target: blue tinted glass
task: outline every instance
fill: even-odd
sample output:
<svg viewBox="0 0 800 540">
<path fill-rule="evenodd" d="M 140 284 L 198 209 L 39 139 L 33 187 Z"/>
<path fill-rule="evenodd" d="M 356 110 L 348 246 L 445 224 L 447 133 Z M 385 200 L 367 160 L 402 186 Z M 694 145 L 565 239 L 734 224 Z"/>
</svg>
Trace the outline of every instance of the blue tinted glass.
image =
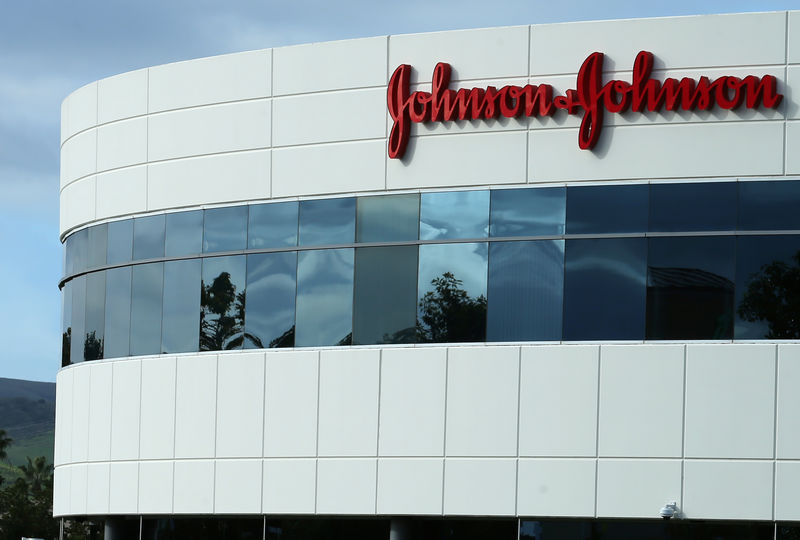
<svg viewBox="0 0 800 540">
<path fill-rule="evenodd" d="M 133 260 L 139 260 L 164 257 L 164 251 L 165 215 L 157 215 L 134 219 L 133 234 Z"/>
<path fill-rule="evenodd" d="M 205 211 L 203 233 L 203 252 L 209 252 L 245 250 L 247 243 L 248 206 L 242 206 L 232 207 L 209 209 Z"/>
<path fill-rule="evenodd" d="M 360 248 L 356 250 L 355 261 L 354 318 L 353 344 L 408 343 L 415 342 L 417 269 L 418 260 L 417 246 Z"/>
<path fill-rule="evenodd" d="M 739 230 L 800 230 L 800 181 L 762 181 L 758 182 L 739 182 Z"/>
<path fill-rule="evenodd" d="M 294 336 L 297 257 L 297 252 L 281 252 L 247 255 L 247 268 L 245 334 L 244 347 L 249 348 L 294 347 Z"/>
<path fill-rule="evenodd" d="M 298 259 L 296 322 L 296 333 L 295 346 L 308 346 L 349 345 L 352 340 L 353 275 L 354 249 L 335 249 L 299 252 Z"/>
<path fill-rule="evenodd" d="M 86 308 L 84 340 L 84 360 L 95 360 L 103 358 L 105 307 L 105 293 L 106 287 L 105 272 L 99 271 L 87 275 L 86 290 Z"/>
<path fill-rule="evenodd" d="M 116 264 L 130 261 L 132 256 L 133 234 L 133 220 L 128 220 L 114 222 L 108 223 L 107 238 L 108 238 L 106 264 Z"/>
<path fill-rule="evenodd" d="M 378 242 L 411 241 L 418 239 L 420 198 L 418 194 L 409 194 L 407 195 L 399 195 L 364 197 L 359 198 L 357 202 L 357 223 L 356 242 Z"/>
<path fill-rule="evenodd" d="M 71 264 L 68 256 L 68 268 L 67 275 L 71 274 L 81 272 L 87 269 L 88 265 L 88 229 L 83 229 L 70 236 L 67 240 L 67 248 L 71 255 Z"/>
<path fill-rule="evenodd" d="M 106 272 L 106 298 L 105 325 L 104 358 L 111 358 L 128 356 L 129 350 L 131 306 L 131 284 L 132 266 L 111 269 Z"/>
<path fill-rule="evenodd" d="M 615 238 L 611 239 L 583 239 L 567 240 L 565 250 L 564 318 L 563 340 L 642 340 L 645 334 L 646 277 L 647 265 L 647 246 L 645 238 Z"/>
<path fill-rule="evenodd" d="M 249 209 L 248 244 L 249 249 L 260 249 L 293 246 L 297 246 L 298 218 L 298 202 L 278 203 L 251 205 Z"/>
<path fill-rule="evenodd" d="M 462 191 L 458 192 L 426 193 L 421 194 L 419 236 L 421 240 L 472 238 L 484 238 L 488 236 L 490 195 L 489 191 Z"/>
<path fill-rule="evenodd" d="M 712 237 L 672 237 L 650 238 L 648 242 L 647 321 L 647 339 L 732 339 L 733 316 L 735 257 L 735 238 L 730 236 Z"/>
<path fill-rule="evenodd" d="M 195 211 L 166 214 L 165 250 L 165 256 L 170 257 L 197 254 L 202 251 L 203 218 L 203 213 L 200 209 Z"/>
<path fill-rule="evenodd" d="M 150 263 L 132 267 L 132 286 L 130 332 L 130 355 L 136 355 L 158 354 L 161 349 L 162 298 L 163 294 L 163 263 Z"/>
<path fill-rule="evenodd" d="M 488 248 L 487 243 L 463 243 L 465 244 L 422 245 L 419 249 L 418 299 L 417 310 L 418 337 L 419 342 L 463 342 L 484 341 L 486 333 L 487 279 Z"/>
<path fill-rule="evenodd" d="M 107 246 L 107 225 L 104 224 L 88 228 L 88 268 L 99 267 L 105 265 L 107 256 L 106 252 Z"/>
<path fill-rule="evenodd" d="M 85 318 L 86 298 L 86 275 L 75 278 L 71 281 L 72 289 L 71 339 L 70 354 L 71 363 L 76 363 L 84 361 Z"/>
<path fill-rule="evenodd" d="M 723 230 L 735 230 L 737 218 L 737 184 L 733 182 L 709 183 L 653 184 L 650 187 L 650 217 L 649 230 L 653 232 Z"/>
<path fill-rule="evenodd" d="M 163 321 L 161 343 L 161 353 L 192 352 L 197 351 L 199 346 L 199 335 L 201 276 L 201 259 L 164 262 Z"/>
<path fill-rule="evenodd" d="M 200 350 L 222 350 L 241 349 L 243 345 L 245 302 L 246 256 L 235 256 L 204 258 L 202 268 L 201 308 L 200 323 Z"/>
<path fill-rule="evenodd" d="M 303 246 L 349 244 L 354 242 L 355 228 L 355 208 L 356 204 L 354 198 L 343 198 L 313 201 L 301 201 L 299 209 L 299 244 Z"/>
<path fill-rule="evenodd" d="M 648 209 L 649 186 L 645 184 L 632 185 L 568 187 L 567 192 L 567 234 L 590 234 L 644 232 L 648 230 Z"/>
<path fill-rule="evenodd" d="M 561 340 L 564 268 L 564 240 L 543 240 L 520 242 L 495 242 L 490 245 L 489 262 L 487 341 L 510 341 Z"/>
<path fill-rule="evenodd" d="M 736 291 L 736 310 L 735 339 L 800 339 L 800 255 L 800 236 L 792 235 L 782 236 L 740 236 L 737 241 Z"/>
<path fill-rule="evenodd" d="M 72 283 L 71 281 L 64 284 L 62 291 L 62 342 L 62 367 L 69 365 L 70 361 L 71 328 L 72 306 Z"/>
<path fill-rule="evenodd" d="M 490 235 L 496 237 L 530 236 L 545 235 L 559 235 L 564 233 L 565 213 L 565 187 L 551 188 L 496 190 L 491 191 L 491 224 Z"/>
</svg>

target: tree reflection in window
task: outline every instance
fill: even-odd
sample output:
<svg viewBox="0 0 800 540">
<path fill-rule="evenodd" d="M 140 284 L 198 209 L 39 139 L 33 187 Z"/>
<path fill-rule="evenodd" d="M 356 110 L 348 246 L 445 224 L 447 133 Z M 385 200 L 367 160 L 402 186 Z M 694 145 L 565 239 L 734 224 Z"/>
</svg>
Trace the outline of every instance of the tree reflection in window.
<svg viewBox="0 0 800 540">
<path fill-rule="evenodd" d="M 758 272 L 750 276 L 744 296 L 738 307 L 738 315 L 749 322 L 761 321 L 768 324 L 769 331 L 764 337 L 768 339 L 800 339 L 800 250 L 792 256 L 793 264 L 776 260 L 762 266 Z"/>
<path fill-rule="evenodd" d="M 237 292 L 237 288 L 232 282 L 230 272 L 222 272 L 212 280 L 211 284 L 201 283 L 200 350 L 228 350 L 241 348 L 246 338 L 258 348 L 264 348 L 259 338 L 243 331 L 244 325 L 246 298 L 245 291 Z"/>
<path fill-rule="evenodd" d="M 419 313 L 417 325 L 417 338 L 419 342 L 469 342 L 485 340 L 487 300 L 484 294 L 472 299 L 462 287 L 462 283 L 452 272 L 446 272 L 431 281 L 434 290 L 426 292 L 419 302 Z"/>
</svg>

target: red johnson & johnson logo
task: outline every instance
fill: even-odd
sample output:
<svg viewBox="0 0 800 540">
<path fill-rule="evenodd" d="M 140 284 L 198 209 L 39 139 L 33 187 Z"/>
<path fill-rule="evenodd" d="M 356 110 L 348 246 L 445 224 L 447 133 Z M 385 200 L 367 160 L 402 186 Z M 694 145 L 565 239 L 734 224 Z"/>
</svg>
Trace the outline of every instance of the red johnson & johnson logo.
<svg viewBox="0 0 800 540">
<path fill-rule="evenodd" d="M 613 113 L 652 111 L 708 110 L 715 104 L 724 109 L 735 109 L 743 105 L 750 109 L 760 107 L 777 108 L 783 96 L 776 91 L 776 79 L 773 75 L 737 77 L 722 76 L 712 81 L 703 75 L 699 80 L 666 78 L 663 82 L 651 78 L 654 54 L 642 50 L 635 58 L 631 83 L 617 79 L 602 83 L 604 53 L 595 52 L 588 56 L 578 72 L 575 89 L 567 90 L 564 95 L 553 95 L 553 87 L 547 84 L 518 86 L 510 85 L 498 89 L 494 87 L 453 90 L 449 88 L 452 67 L 446 63 L 439 63 L 434 67 L 431 92 L 410 92 L 411 65 L 403 64 L 397 67 L 390 80 L 387 92 L 387 106 L 394 123 L 389 137 L 388 152 L 390 158 L 402 158 L 409 139 L 411 122 L 433 122 L 490 119 L 500 116 L 510 118 L 522 116 L 550 116 L 559 108 L 570 114 L 583 114 L 578 135 L 578 143 L 581 150 L 594 148 L 602 130 L 604 110 Z"/>
</svg>

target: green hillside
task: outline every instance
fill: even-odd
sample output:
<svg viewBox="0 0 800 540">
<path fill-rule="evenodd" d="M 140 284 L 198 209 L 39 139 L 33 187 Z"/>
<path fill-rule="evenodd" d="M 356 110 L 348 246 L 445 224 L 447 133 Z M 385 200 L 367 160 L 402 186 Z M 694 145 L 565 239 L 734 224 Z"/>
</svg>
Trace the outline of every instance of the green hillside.
<svg viewBox="0 0 800 540">
<path fill-rule="evenodd" d="M 7 463 L 0 463 L 0 475 L 7 479 L 13 479 L 17 473 L 9 465 L 18 466 L 26 463 L 26 457 L 45 456 L 49 464 L 53 462 L 53 455 L 55 420 L 55 384 L 4 378 L 0 378 L 0 427 L 14 440 L 7 450 Z"/>
</svg>

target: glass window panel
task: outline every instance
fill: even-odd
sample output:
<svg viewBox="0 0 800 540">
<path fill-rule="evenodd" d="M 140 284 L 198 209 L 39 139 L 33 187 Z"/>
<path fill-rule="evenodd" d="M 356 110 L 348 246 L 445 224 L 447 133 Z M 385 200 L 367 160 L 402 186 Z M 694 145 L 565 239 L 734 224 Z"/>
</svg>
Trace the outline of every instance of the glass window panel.
<svg viewBox="0 0 800 540">
<path fill-rule="evenodd" d="M 735 339 L 800 339 L 800 255 L 800 236 L 794 235 L 780 236 L 740 236 L 737 241 L 736 291 L 736 310 Z"/>
<path fill-rule="evenodd" d="M 390 523 L 388 519 L 327 519 L 323 518 L 309 519 L 304 518 L 294 519 L 278 519 L 268 518 L 266 522 L 265 540 L 384 540 L 390 538 Z M 429 540 L 427 536 L 414 536 L 408 538 Z M 498 537 L 484 537 L 480 540 L 498 539 L 503 540 Z M 448 540 L 457 540 L 461 537 L 451 536 Z M 513 540 L 513 536 L 508 539 Z M 433 540 L 439 539 L 429 538 Z"/>
<path fill-rule="evenodd" d="M 107 246 L 107 256 L 106 260 L 107 264 L 116 264 L 130 261 L 132 257 L 133 235 L 133 220 L 126 220 L 108 223 L 107 234 L 108 241 Z"/>
<path fill-rule="evenodd" d="M 222 350 L 241 349 L 243 344 L 245 301 L 246 256 L 234 256 L 203 258 L 202 266 L 201 311 L 199 327 L 200 331 L 200 350 Z"/>
<path fill-rule="evenodd" d="M 567 224 L 566 233 L 571 234 L 592 234 L 646 232 L 648 228 L 648 208 L 649 186 L 645 184 L 631 185 L 601 186 L 577 186 L 567 188 Z"/>
<path fill-rule="evenodd" d="M 105 272 L 99 271 L 87 275 L 85 333 L 84 340 L 84 360 L 95 360 L 103 358 L 104 323 L 105 319 L 105 297 L 106 285 Z"/>
<path fill-rule="evenodd" d="M 263 517 L 234 517 L 218 518 L 193 516 L 191 517 L 148 518 L 142 519 L 142 526 L 141 537 L 137 534 L 136 538 L 151 540 L 262 540 L 263 536 Z"/>
<path fill-rule="evenodd" d="M 487 341 L 510 341 L 561 340 L 564 268 L 564 240 L 543 240 L 522 242 L 495 242 L 490 245 L 489 260 Z"/>
<path fill-rule="evenodd" d="M 594 522 L 593 520 L 579 520 L 572 519 L 568 520 L 521 520 L 519 526 L 519 540 L 590 540 L 594 539 L 592 533 Z M 635 540 L 658 540 L 648 536 Z"/>
<path fill-rule="evenodd" d="M 236 207 L 218 208 L 205 210 L 203 230 L 203 252 L 233 251 L 246 249 L 247 239 L 248 206 L 237 206 Z"/>
<path fill-rule="evenodd" d="M 301 201 L 299 208 L 299 244 L 305 246 L 347 244 L 353 243 L 355 232 L 355 209 L 356 205 L 354 197 L 311 201 Z"/>
<path fill-rule="evenodd" d="M 565 187 L 551 188 L 495 190 L 491 191 L 491 226 L 490 235 L 496 237 L 530 236 L 545 235 L 559 235 L 564 233 L 565 215 Z"/>
<path fill-rule="evenodd" d="M 609 239 L 583 239 L 567 240 L 565 248 L 564 319 L 563 340 L 642 340 L 645 334 L 645 325 L 647 245 L 645 238 L 613 238 Z"/>
<path fill-rule="evenodd" d="M 84 346 L 86 299 L 86 276 L 82 275 L 72 280 L 72 295 L 71 336 L 70 355 L 71 363 L 78 363 L 84 361 Z"/>
<path fill-rule="evenodd" d="M 159 262 L 134 266 L 132 270 L 132 287 L 130 333 L 130 355 L 136 355 L 159 354 L 161 347 L 162 299 L 163 295 L 163 263 Z"/>
<path fill-rule="evenodd" d="M 62 368 L 70 364 L 71 323 L 72 309 L 72 283 L 71 281 L 64 284 L 62 291 L 62 318 L 61 322 L 62 336 Z"/>
<path fill-rule="evenodd" d="M 166 214 L 165 235 L 165 256 L 170 257 L 181 256 L 201 253 L 202 249 L 203 221 L 203 210 L 198 210 L 194 211 Z"/>
<path fill-rule="evenodd" d="M 484 341 L 486 333 L 487 282 L 488 248 L 487 243 L 466 243 L 464 244 L 422 245 L 419 249 L 419 261 L 417 319 L 417 337 L 419 342 L 465 342 Z"/>
<path fill-rule="evenodd" d="M 88 229 L 83 229 L 70 236 L 67 240 L 67 248 L 71 253 L 71 267 L 68 271 L 68 275 L 86 270 L 88 266 Z"/>
<path fill-rule="evenodd" d="M 310 346 L 349 345 L 352 339 L 353 274 L 354 258 L 354 249 L 341 249 L 306 251 L 298 253 L 298 265 L 295 346 Z"/>
<path fill-rule="evenodd" d="M 267 204 L 251 205 L 249 209 L 248 240 L 248 248 L 253 249 L 261 249 L 293 246 L 297 246 L 298 222 L 298 202 L 284 202 Z"/>
<path fill-rule="evenodd" d="M 418 260 L 418 246 L 389 247 L 357 248 L 355 255 L 355 280 L 354 299 L 353 344 L 404 343 L 415 343 L 417 270 Z"/>
<path fill-rule="evenodd" d="M 731 236 L 711 237 L 672 237 L 650 238 L 648 242 L 647 339 L 730 339 L 733 335 L 733 318 L 735 255 L 735 239 Z"/>
<path fill-rule="evenodd" d="M 107 234 L 107 225 L 103 224 L 88 228 L 88 268 L 101 267 L 106 264 Z"/>
<path fill-rule="evenodd" d="M 760 182 L 739 182 L 739 230 L 800 230 L 800 181 L 764 181 Z"/>
<path fill-rule="evenodd" d="M 360 197 L 357 202 L 357 225 L 356 242 L 376 242 L 415 241 L 418 237 L 420 198 L 418 194 Z"/>
<path fill-rule="evenodd" d="M 473 238 L 484 238 L 488 236 L 490 195 L 489 191 L 456 191 L 458 192 L 426 193 L 421 194 L 419 236 L 421 240 Z"/>
<path fill-rule="evenodd" d="M 711 183 L 650 184 L 650 215 L 649 230 L 654 232 L 721 230 L 735 230 L 737 218 L 737 182 L 717 182 Z"/>
<path fill-rule="evenodd" d="M 129 352 L 131 309 L 131 283 L 132 267 L 128 266 L 106 270 L 106 296 L 104 358 L 112 358 L 128 356 Z"/>
<path fill-rule="evenodd" d="M 197 351 L 199 346 L 201 260 L 197 259 L 166 262 L 164 268 L 163 321 L 161 343 L 161 353 L 192 352 Z"/>
<path fill-rule="evenodd" d="M 164 257 L 165 215 L 157 215 L 134 219 L 133 244 L 133 260 L 139 260 Z"/>
<path fill-rule="evenodd" d="M 294 335 L 297 258 L 297 252 L 281 252 L 247 255 L 247 270 L 245 332 L 244 348 L 294 347 Z"/>
</svg>

